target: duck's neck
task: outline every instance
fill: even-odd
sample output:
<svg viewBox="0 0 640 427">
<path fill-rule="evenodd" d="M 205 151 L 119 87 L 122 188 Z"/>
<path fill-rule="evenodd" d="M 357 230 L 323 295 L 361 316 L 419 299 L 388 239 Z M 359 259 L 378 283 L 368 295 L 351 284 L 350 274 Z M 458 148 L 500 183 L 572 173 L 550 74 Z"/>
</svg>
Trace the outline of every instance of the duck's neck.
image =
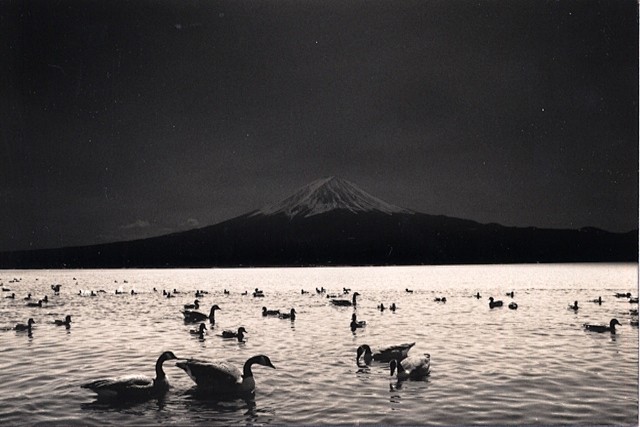
<svg viewBox="0 0 640 427">
<path fill-rule="evenodd" d="M 354 307 L 356 306 L 356 300 L 357 296 L 355 293 L 352 298 L 352 302 Z"/>
<path fill-rule="evenodd" d="M 156 374 L 156 379 L 162 379 L 166 377 L 166 375 L 164 372 L 162 367 L 165 360 L 164 356 L 162 356 L 157 360 L 155 368 Z"/>
<path fill-rule="evenodd" d="M 211 322 L 211 323 L 215 323 L 215 310 L 213 307 L 210 312 L 209 318 Z"/>
<path fill-rule="evenodd" d="M 252 378 L 253 376 L 251 368 L 254 363 L 256 363 L 256 357 L 254 356 L 246 361 L 243 367 L 243 376 L 242 374 L 243 381 L 249 378 Z"/>
</svg>

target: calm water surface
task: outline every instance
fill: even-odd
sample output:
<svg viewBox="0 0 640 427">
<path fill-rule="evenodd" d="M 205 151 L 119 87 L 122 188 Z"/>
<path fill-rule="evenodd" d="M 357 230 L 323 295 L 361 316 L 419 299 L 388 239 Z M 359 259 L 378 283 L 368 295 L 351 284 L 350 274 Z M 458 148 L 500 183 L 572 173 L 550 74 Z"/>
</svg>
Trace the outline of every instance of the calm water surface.
<svg viewBox="0 0 640 427">
<path fill-rule="evenodd" d="M 17 294 L 15 300 L 1 298 L 0 304 L 0 395 L 0 424 L 5 425 L 279 425 L 284 424 L 587 425 L 638 425 L 638 328 L 630 323 L 638 318 L 629 312 L 638 306 L 612 296 L 616 291 L 638 295 L 638 264 L 564 265 L 455 266 L 372 268 L 134 270 L 40 270 L 0 271 L 0 282 Z M 138 373 L 153 376 L 154 363 L 163 350 L 171 350 L 180 358 L 228 359 L 241 367 L 246 359 L 257 354 L 268 354 L 277 370 L 254 366 L 257 388 L 254 400 L 221 402 L 193 397 L 193 381 L 170 361 L 164 367 L 173 386 L 164 399 L 135 404 L 104 404 L 78 385 L 100 377 Z M 426 380 L 398 383 L 389 376 L 388 366 L 379 363 L 363 369 L 355 365 L 355 349 L 362 344 L 379 346 L 415 341 L 414 353 L 431 353 L 431 374 Z M 214 302 L 222 308 L 204 341 L 190 335 L 181 315 L 182 304 L 193 302 L 195 289 L 207 290 L 200 311 L 207 312 Z M 367 321 L 366 327 L 353 333 L 349 327 L 353 307 L 335 307 L 314 290 L 321 287 L 338 294 L 345 286 L 361 294 L 357 309 L 358 319 Z M 615 335 L 585 332 L 583 322 L 608 323 L 613 316 L 623 324 Z M 285 311 L 295 307 L 299 315 L 294 322 L 261 316 L 262 306 Z M 488 308 L 489 295 L 511 303 L 505 293 L 514 290 L 518 310 Z M 219 338 L 220 331 L 244 326 L 248 332 L 246 343 Z M 6 329 L 31 317 L 38 322 L 31 335 Z M 41 308 L 27 308 L 22 298 L 28 293 L 51 300 Z M 51 323 L 69 313 L 74 317 L 70 330 Z M 397 312 L 377 311 L 378 303 L 398 305 Z M 95 297 L 77 295 L 79 290 L 106 290 Z M 174 299 L 162 297 L 162 289 L 181 291 Z M 265 291 L 265 298 L 253 298 L 250 293 L 257 287 Z M 54 297 L 51 284 L 62 283 L 61 295 Z M 581 307 L 576 313 L 566 307 L 576 299 Z M 115 295 L 115 290 L 136 291 L 138 295 Z M 446 304 L 433 302 L 435 296 L 447 296 Z M 588 302 L 600 295 L 603 305 Z"/>
</svg>

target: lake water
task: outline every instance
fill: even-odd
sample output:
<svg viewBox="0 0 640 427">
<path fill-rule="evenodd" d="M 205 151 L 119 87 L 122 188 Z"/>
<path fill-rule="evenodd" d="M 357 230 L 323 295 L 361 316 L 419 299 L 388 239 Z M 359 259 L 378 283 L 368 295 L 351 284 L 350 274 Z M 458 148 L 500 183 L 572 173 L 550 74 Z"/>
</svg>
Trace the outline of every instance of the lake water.
<svg viewBox="0 0 640 427">
<path fill-rule="evenodd" d="M 566 265 L 447 266 L 347 268 L 127 270 L 40 270 L 0 271 L 0 282 L 17 294 L 15 300 L 0 299 L 0 326 L 8 328 L 33 316 L 37 323 L 31 335 L 11 330 L 0 330 L 0 425 L 266 425 L 299 424 L 468 425 L 638 425 L 638 329 L 630 310 L 639 307 L 613 295 L 617 292 L 638 294 L 638 264 L 574 264 Z M 172 387 L 163 400 L 115 404 L 97 402 L 93 393 L 78 386 L 101 377 L 140 373 L 153 376 L 155 361 L 163 350 L 172 350 L 179 358 L 226 359 L 241 367 L 246 359 L 256 354 L 267 354 L 277 369 L 253 366 L 257 387 L 254 400 L 217 401 L 194 397 L 192 380 L 170 360 L 164 366 Z M 382 362 L 363 369 L 355 365 L 355 350 L 361 343 L 379 346 L 416 341 L 411 353 L 431 353 L 431 375 L 422 381 L 395 382 Z M 222 308 L 216 314 L 216 323 L 203 341 L 190 335 L 181 313 L 182 305 L 193 302 L 195 289 L 210 291 L 200 300 L 205 313 L 214 302 Z M 368 326 L 352 332 L 349 327 L 353 308 L 332 306 L 326 297 L 314 292 L 322 286 L 330 293 L 341 293 L 343 286 L 361 294 L 356 313 Z M 618 334 L 586 332 L 582 327 L 585 322 L 608 323 L 611 318 L 619 319 Z M 261 307 L 286 311 L 293 307 L 299 313 L 294 321 L 262 317 Z M 242 326 L 248 331 L 246 343 L 223 339 L 215 334 Z M 43 308 L 27 308 L 23 299 L 29 293 L 50 298 Z M 71 313 L 73 322 L 69 330 L 51 323 Z M 488 296 L 503 299 L 506 307 L 489 309 Z M 106 290 L 96 297 L 78 295 L 79 290 Z M 376 310 L 380 302 L 387 306 L 396 302 L 397 312 Z M 265 298 L 252 298 L 251 293 L 256 286 L 265 292 Z M 164 298 L 161 290 L 180 290 L 175 298 Z M 117 289 L 138 291 L 138 295 L 114 295 Z M 508 310 L 512 290 L 519 309 Z M 60 295 L 54 297 L 51 284 L 62 283 Z M 576 299 L 581 307 L 576 313 L 567 306 Z M 600 295 L 603 305 L 588 302 Z M 445 304 L 432 301 L 441 296 L 448 298 Z M 479 291 L 481 299 L 471 297 Z"/>
</svg>

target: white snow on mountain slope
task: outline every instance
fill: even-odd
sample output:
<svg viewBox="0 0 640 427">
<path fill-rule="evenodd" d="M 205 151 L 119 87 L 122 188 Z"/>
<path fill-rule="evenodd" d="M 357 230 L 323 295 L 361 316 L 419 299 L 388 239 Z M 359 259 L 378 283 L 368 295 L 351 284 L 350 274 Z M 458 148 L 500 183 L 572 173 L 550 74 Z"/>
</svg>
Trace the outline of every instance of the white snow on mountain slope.
<svg viewBox="0 0 640 427">
<path fill-rule="evenodd" d="M 300 189 L 291 196 L 277 203 L 268 205 L 251 215 L 267 215 L 284 214 L 290 218 L 298 216 L 309 217 L 338 209 L 345 210 L 355 213 L 364 212 L 379 212 L 387 214 L 400 213 L 413 213 L 413 211 L 396 206 L 383 201 L 367 193 L 348 181 L 334 177 L 330 177 L 314 181 Z"/>
</svg>

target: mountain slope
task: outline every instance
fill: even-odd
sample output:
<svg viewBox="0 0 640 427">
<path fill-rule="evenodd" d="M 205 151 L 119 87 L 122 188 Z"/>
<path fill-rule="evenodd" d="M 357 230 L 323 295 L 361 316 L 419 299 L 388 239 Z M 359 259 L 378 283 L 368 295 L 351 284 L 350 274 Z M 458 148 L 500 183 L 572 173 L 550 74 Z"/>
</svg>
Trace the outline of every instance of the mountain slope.
<svg viewBox="0 0 640 427">
<path fill-rule="evenodd" d="M 141 240 L 83 247 L 4 253 L 0 253 L 0 268 L 180 267 L 293 266 L 328 265 L 369 265 L 576 262 L 594 262 L 637 261 L 638 251 L 637 231 L 626 233 L 612 233 L 592 228 L 566 230 L 508 227 L 495 224 L 482 224 L 468 220 L 413 212 L 381 201 L 343 180 L 331 178 L 313 182 L 283 201 L 215 225 L 179 233 Z"/>
<path fill-rule="evenodd" d="M 348 181 L 334 177 L 330 177 L 315 181 L 302 188 L 289 197 L 280 202 L 266 206 L 251 215 L 274 215 L 282 213 L 290 218 L 302 216 L 308 217 L 325 213 L 333 210 L 342 209 L 353 213 L 366 212 L 378 212 L 387 214 L 400 213 L 411 213 L 411 211 L 385 202 L 367 193 Z"/>
</svg>

